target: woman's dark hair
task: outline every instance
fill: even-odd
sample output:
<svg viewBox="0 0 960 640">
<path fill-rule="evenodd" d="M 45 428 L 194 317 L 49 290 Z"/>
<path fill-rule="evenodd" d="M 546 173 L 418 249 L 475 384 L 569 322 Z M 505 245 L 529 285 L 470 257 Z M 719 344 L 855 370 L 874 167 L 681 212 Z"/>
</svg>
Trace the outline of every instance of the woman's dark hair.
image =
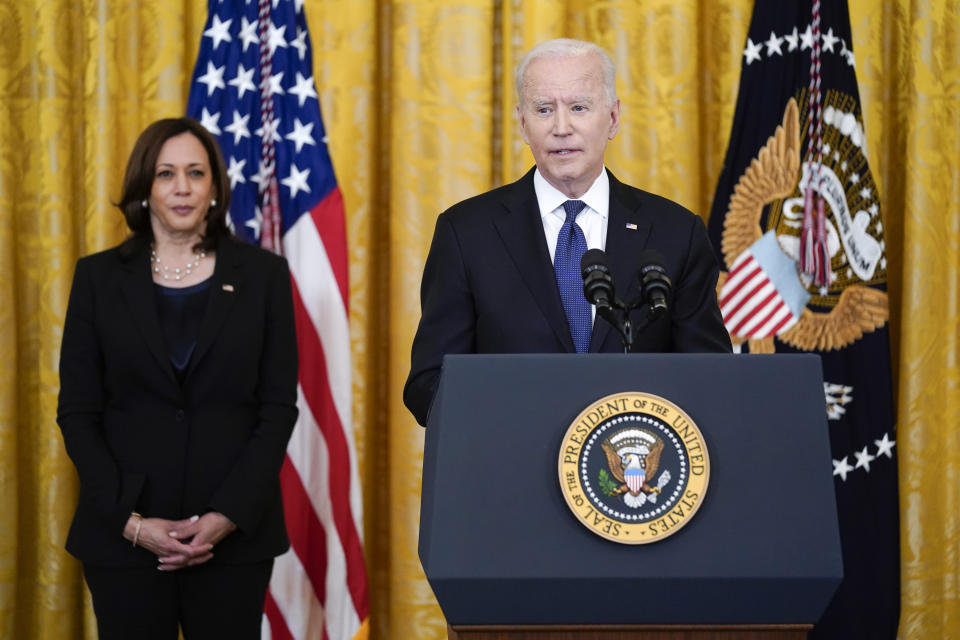
<svg viewBox="0 0 960 640">
<path fill-rule="evenodd" d="M 153 122 L 140 134 L 129 157 L 125 173 L 121 198 L 116 206 L 120 209 L 132 234 L 121 248 L 130 253 L 136 245 L 154 240 L 149 209 L 142 206 L 142 200 L 149 200 L 155 175 L 157 158 L 164 143 L 169 139 L 184 133 L 189 133 L 199 140 L 207 152 L 216 201 L 216 205 L 209 208 L 206 215 L 206 229 L 200 242 L 195 246 L 196 250 L 213 250 L 221 237 L 230 237 L 230 232 L 225 221 L 230 202 L 230 184 L 223 157 L 216 139 L 199 123 L 191 118 L 182 117 L 163 119 Z"/>
</svg>

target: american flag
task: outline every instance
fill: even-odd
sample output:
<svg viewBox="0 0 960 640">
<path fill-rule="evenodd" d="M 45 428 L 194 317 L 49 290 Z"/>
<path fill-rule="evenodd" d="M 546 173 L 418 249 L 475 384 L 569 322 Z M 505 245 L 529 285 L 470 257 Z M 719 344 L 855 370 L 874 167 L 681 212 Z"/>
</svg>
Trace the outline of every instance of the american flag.
<svg viewBox="0 0 960 640">
<path fill-rule="evenodd" d="M 277 639 L 296 638 L 350 639 L 367 636 L 369 605 L 361 535 L 361 500 L 351 422 L 351 369 L 349 348 L 347 248 L 343 202 L 329 155 L 312 68 L 312 52 L 301 0 L 209 0 L 207 21 L 194 71 L 187 112 L 218 138 L 226 162 L 232 191 L 229 224 L 238 237 L 286 255 L 291 270 L 300 362 L 298 394 L 299 418 L 280 474 L 291 550 L 277 559 L 265 604 L 264 637 Z"/>
</svg>

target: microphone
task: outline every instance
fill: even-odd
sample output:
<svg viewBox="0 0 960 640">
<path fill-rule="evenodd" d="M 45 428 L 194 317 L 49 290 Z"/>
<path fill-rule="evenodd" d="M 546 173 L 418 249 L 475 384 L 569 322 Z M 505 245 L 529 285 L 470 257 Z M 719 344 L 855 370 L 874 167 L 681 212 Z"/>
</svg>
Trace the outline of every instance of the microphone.
<svg viewBox="0 0 960 640">
<path fill-rule="evenodd" d="M 641 267 L 639 273 L 640 285 L 643 298 L 651 307 L 654 314 L 658 315 L 668 310 L 668 302 L 672 288 L 672 283 L 662 264 L 663 260 L 658 251 L 648 250 L 641 253 L 640 259 Z"/>
<path fill-rule="evenodd" d="M 597 307 L 598 313 L 605 316 L 612 310 L 615 299 L 614 290 L 614 285 L 605 253 L 599 249 L 590 249 L 584 253 L 581 259 L 581 269 L 584 286 L 584 295 L 589 302 Z"/>
</svg>

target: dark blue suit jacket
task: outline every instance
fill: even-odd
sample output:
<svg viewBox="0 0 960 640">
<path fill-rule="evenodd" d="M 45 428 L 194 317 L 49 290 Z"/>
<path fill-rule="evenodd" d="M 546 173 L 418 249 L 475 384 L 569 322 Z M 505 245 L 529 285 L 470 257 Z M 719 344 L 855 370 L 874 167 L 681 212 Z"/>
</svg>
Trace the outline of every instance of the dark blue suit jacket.
<svg viewBox="0 0 960 640">
<path fill-rule="evenodd" d="M 533 184 L 533 169 L 518 181 L 459 203 L 440 215 L 424 270 L 421 291 L 422 317 L 412 346 L 411 369 L 404 390 L 404 403 L 423 426 L 438 384 L 443 355 L 466 353 L 575 353 L 549 254 Z M 614 277 L 617 296 L 625 300 L 640 296 L 640 253 L 647 248 L 659 251 L 674 288 L 669 313 L 657 319 L 635 338 L 634 352 L 731 352 L 731 344 L 717 305 L 716 290 L 719 266 L 700 218 L 672 201 L 623 184 L 610 173 L 610 204 L 605 252 Z M 622 352 L 621 336 L 605 320 L 595 319 L 590 352 Z M 631 319 L 637 324 L 647 312 L 637 309 Z"/>
<path fill-rule="evenodd" d="M 208 306 L 183 384 L 178 383 L 160 328 L 149 260 L 149 247 L 144 242 L 126 257 L 116 248 L 80 259 L 77 264 L 65 321 L 61 352 L 58 418 L 67 452 L 76 466 L 80 481 L 78 504 L 67 541 L 67 551 L 86 563 L 111 566 L 155 566 L 153 554 L 126 541 L 121 533 L 132 510 L 149 517 L 179 519 L 213 510 L 227 515 L 239 528 L 218 544 L 212 562 L 249 562 L 271 558 L 288 549 L 278 475 L 296 418 L 297 352 L 290 277 L 285 260 L 258 248 L 226 239 L 219 241 Z"/>
</svg>

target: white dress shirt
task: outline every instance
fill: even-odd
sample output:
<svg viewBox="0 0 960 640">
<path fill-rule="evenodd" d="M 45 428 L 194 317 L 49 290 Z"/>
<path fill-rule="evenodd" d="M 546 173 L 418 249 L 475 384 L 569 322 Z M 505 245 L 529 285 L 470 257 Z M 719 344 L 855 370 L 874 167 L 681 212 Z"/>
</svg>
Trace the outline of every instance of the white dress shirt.
<svg viewBox="0 0 960 640">
<path fill-rule="evenodd" d="M 591 186 L 578 200 L 583 201 L 586 205 L 576 218 L 576 222 L 585 235 L 587 248 L 604 250 L 608 223 L 609 201 L 609 179 L 605 167 Z M 537 168 L 534 173 L 534 185 L 546 240 L 552 264 L 554 259 L 559 233 L 566 219 L 566 214 L 562 204 L 570 198 L 547 182 Z M 596 307 L 591 304 L 591 317 L 595 321 Z"/>
<path fill-rule="evenodd" d="M 609 179 L 605 168 L 591 186 L 579 199 L 587 205 L 577 217 L 576 222 L 584 233 L 588 249 L 604 249 L 608 222 L 609 202 Z M 547 182 L 536 168 L 534 175 L 534 186 L 551 261 L 554 260 L 558 235 L 566 217 L 562 204 L 570 198 Z"/>
</svg>

